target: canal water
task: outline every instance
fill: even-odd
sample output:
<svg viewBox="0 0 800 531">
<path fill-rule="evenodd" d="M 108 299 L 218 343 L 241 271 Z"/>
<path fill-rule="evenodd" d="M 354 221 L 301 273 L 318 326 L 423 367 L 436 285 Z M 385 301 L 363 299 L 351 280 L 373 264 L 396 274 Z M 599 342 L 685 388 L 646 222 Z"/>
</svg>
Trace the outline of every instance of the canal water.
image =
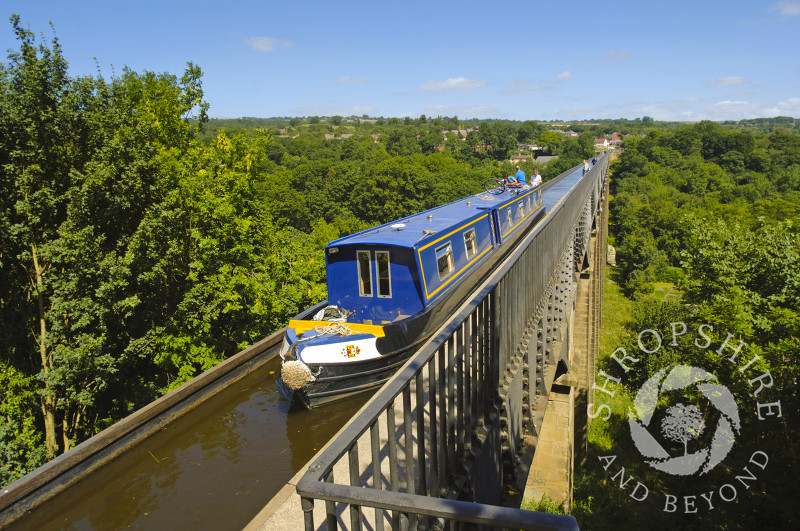
<svg viewBox="0 0 800 531">
<path fill-rule="evenodd" d="M 277 389 L 276 382 L 280 369 L 279 358 L 237 382 L 129 450 L 93 474 L 52 499 L 15 524 L 10 529 L 60 530 L 157 529 L 189 529 L 240 530 L 349 419 L 371 397 L 369 393 L 312 410 L 290 405 Z"/>
</svg>

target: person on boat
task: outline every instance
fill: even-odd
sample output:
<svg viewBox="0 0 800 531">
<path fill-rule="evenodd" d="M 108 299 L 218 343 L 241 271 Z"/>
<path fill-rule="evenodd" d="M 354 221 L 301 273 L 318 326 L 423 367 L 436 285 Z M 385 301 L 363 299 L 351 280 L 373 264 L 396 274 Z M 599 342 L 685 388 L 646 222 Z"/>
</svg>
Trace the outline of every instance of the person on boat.
<svg viewBox="0 0 800 531">
<path fill-rule="evenodd" d="M 526 177 L 525 172 L 521 170 L 519 165 L 516 166 L 517 171 L 514 176 L 509 176 L 509 182 L 518 184 L 522 185 L 526 185 Z"/>
<path fill-rule="evenodd" d="M 542 178 L 538 170 L 534 170 L 534 175 L 532 178 L 532 186 L 536 187 L 542 184 Z"/>
</svg>

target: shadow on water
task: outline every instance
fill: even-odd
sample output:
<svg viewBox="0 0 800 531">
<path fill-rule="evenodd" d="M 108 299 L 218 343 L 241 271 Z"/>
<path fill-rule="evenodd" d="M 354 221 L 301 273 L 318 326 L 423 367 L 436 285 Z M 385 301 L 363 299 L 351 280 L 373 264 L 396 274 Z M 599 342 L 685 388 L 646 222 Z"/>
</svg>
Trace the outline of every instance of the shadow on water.
<svg viewBox="0 0 800 531">
<path fill-rule="evenodd" d="M 275 360 L 226 389 L 126 452 L 98 471 L 60 494 L 14 525 L 11 529 L 158 529 L 191 527 L 195 529 L 241 529 L 347 421 L 371 397 L 368 393 L 311 411 L 290 404 L 277 389 L 276 380 L 279 373 L 279 360 Z"/>
</svg>

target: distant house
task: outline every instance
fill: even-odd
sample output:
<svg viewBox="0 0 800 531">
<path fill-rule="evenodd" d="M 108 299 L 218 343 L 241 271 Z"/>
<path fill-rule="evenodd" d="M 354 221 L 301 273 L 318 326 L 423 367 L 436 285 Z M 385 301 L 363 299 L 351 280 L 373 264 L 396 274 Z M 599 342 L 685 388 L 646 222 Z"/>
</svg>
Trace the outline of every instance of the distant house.
<svg viewBox="0 0 800 531">
<path fill-rule="evenodd" d="M 535 162 L 542 164 L 546 164 L 556 159 L 558 159 L 558 156 L 540 156 L 535 159 Z"/>
<path fill-rule="evenodd" d="M 444 130 L 442 135 L 446 138 L 449 134 L 454 135 L 455 135 L 459 138 L 464 139 L 467 137 L 468 131 L 466 130 Z"/>
<path fill-rule="evenodd" d="M 600 149 L 604 150 L 608 149 L 609 145 L 609 143 L 608 139 L 604 138 L 595 138 L 594 141 L 594 145 L 596 149 Z"/>
<path fill-rule="evenodd" d="M 462 139 L 466 139 L 467 135 L 471 132 L 478 130 L 478 127 L 471 127 L 473 128 L 454 130 L 443 130 L 443 135 L 446 139 L 449 134 L 456 135 L 457 137 Z"/>
<path fill-rule="evenodd" d="M 526 162 L 532 160 L 532 156 L 530 155 L 514 155 L 510 157 L 510 162 L 515 163 Z"/>
<path fill-rule="evenodd" d="M 518 150 L 523 151 L 523 150 L 534 151 L 541 150 L 542 148 L 537 145 L 523 144 L 518 144 Z"/>
</svg>

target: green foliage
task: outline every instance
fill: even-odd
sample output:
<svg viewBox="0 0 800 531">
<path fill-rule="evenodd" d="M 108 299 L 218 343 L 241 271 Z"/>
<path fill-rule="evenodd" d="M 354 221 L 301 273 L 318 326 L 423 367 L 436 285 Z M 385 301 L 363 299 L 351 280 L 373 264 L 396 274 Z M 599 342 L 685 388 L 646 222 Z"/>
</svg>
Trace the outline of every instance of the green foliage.
<svg viewBox="0 0 800 531">
<path fill-rule="evenodd" d="M 543 495 L 539 501 L 532 500 L 524 501 L 521 508 L 526 510 L 554 514 L 566 514 L 565 507 L 565 503 L 563 500 L 559 505 L 547 495 Z"/>
<path fill-rule="evenodd" d="M 644 138 L 626 138 L 626 150 L 613 168 L 612 232 L 622 257 L 621 281 L 629 295 L 646 289 L 647 283 L 657 280 L 676 280 L 676 268 L 682 267 L 686 249 L 695 248 L 694 236 L 709 220 L 720 219 L 742 223 L 740 230 L 745 231 L 764 220 L 789 220 L 797 218 L 798 198 L 794 191 L 800 165 L 792 157 L 798 135 L 779 131 L 767 136 L 757 136 L 750 132 L 726 129 L 712 122 L 702 122 L 694 126 L 684 126 L 672 133 L 661 130 L 650 131 Z M 770 169 L 770 174 L 758 171 Z"/>
<path fill-rule="evenodd" d="M 45 457 L 42 434 L 35 421 L 39 403 L 32 376 L 27 376 L 15 368 L 0 361 L 0 385 L 4 391 L 0 398 L 0 485 L 7 485 L 44 463 Z"/>
</svg>

